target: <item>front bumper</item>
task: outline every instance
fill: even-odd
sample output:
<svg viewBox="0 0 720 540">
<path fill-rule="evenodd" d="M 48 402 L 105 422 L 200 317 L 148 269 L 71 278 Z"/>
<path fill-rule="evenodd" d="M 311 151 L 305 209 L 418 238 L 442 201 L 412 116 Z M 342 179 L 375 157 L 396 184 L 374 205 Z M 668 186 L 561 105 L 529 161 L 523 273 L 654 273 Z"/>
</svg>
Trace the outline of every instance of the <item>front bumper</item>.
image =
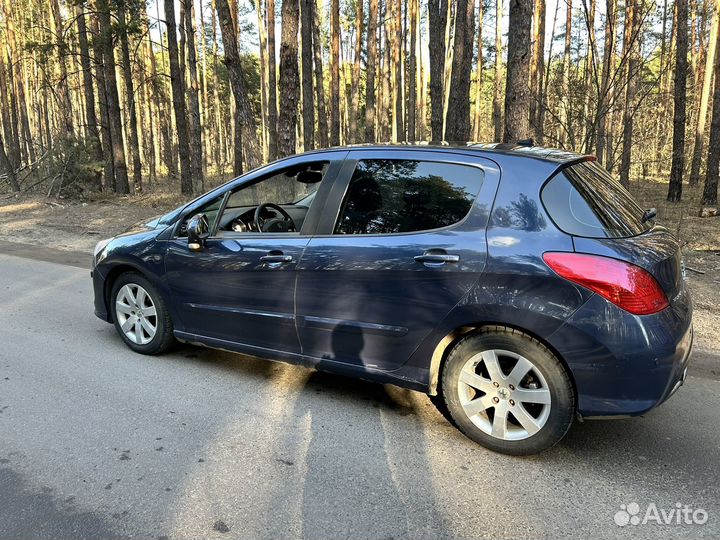
<svg viewBox="0 0 720 540">
<path fill-rule="evenodd" d="M 107 322 L 113 322 L 108 312 L 105 299 L 105 278 L 101 275 L 103 274 L 96 269 L 98 268 L 94 268 L 90 273 L 93 282 L 94 300 L 94 312 L 97 317 Z"/>
</svg>

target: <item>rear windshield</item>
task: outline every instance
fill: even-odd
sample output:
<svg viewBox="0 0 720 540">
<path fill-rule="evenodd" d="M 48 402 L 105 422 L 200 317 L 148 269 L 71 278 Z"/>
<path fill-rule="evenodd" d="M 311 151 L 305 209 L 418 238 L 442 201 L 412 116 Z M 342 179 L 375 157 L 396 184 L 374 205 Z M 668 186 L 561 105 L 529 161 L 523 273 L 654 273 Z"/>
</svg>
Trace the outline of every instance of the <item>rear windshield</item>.
<svg viewBox="0 0 720 540">
<path fill-rule="evenodd" d="M 649 222 L 642 223 L 644 212 L 631 196 L 608 172 L 595 162 L 582 162 L 564 169 L 550 180 L 543 188 L 541 198 L 549 214 L 557 226 L 566 233 L 578 236 L 596 238 L 617 238 L 635 236 L 646 231 L 653 225 Z"/>
</svg>

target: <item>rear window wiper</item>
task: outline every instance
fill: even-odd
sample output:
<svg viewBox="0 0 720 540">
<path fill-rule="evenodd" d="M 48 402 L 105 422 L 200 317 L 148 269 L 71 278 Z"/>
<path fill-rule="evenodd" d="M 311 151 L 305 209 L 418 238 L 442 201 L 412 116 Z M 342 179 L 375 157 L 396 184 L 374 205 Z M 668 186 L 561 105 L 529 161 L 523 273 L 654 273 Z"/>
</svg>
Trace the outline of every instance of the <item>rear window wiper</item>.
<svg viewBox="0 0 720 540">
<path fill-rule="evenodd" d="M 645 223 L 650 220 L 655 218 L 657 214 L 657 209 L 655 208 L 651 208 L 645 210 L 641 219 L 641 223 Z"/>
</svg>

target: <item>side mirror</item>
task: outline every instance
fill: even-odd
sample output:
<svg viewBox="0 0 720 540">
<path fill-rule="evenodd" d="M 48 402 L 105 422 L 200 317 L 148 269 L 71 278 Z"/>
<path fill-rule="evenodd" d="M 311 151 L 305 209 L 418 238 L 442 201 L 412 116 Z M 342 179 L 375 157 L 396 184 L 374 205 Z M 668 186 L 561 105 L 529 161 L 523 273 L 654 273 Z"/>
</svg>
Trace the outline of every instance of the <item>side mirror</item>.
<svg viewBox="0 0 720 540">
<path fill-rule="evenodd" d="M 209 236 L 209 222 L 206 215 L 201 213 L 195 215 L 188 221 L 187 226 L 188 248 L 192 251 L 200 251 L 204 246 L 206 241 Z"/>
</svg>

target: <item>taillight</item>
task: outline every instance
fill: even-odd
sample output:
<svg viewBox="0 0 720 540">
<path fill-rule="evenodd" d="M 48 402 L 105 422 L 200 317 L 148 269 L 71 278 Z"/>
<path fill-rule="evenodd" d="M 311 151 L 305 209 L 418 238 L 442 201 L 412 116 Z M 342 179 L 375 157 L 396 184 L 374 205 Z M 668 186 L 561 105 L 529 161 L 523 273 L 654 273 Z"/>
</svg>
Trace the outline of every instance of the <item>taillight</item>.
<svg viewBox="0 0 720 540">
<path fill-rule="evenodd" d="M 645 270 L 635 265 L 607 257 L 577 253 L 559 252 L 549 252 L 542 255 L 545 263 L 560 276 L 589 289 L 621 308 L 635 315 L 644 315 L 656 313 L 668 307 L 668 299 L 655 278 Z"/>
</svg>

